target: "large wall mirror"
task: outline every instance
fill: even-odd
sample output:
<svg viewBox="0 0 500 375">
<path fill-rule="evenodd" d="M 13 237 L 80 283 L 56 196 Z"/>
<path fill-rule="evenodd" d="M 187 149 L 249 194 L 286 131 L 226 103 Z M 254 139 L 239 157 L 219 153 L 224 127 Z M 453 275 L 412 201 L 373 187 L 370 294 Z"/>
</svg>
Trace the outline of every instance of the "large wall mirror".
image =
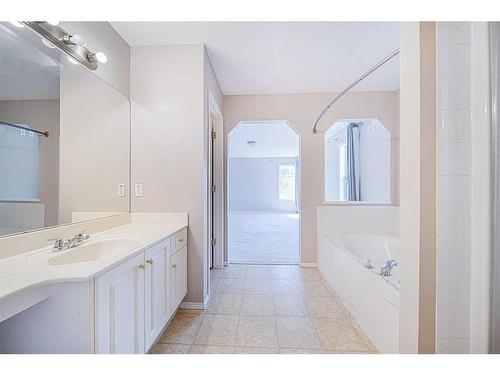
<svg viewBox="0 0 500 375">
<path fill-rule="evenodd" d="M 20 28 L 6 22 L 0 24 L 0 235 L 6 235 L 121 213 L 129 212 L 130 138 L 130 104 L 128 98 L 67 56 L 26 28 Z"/>
</svg>

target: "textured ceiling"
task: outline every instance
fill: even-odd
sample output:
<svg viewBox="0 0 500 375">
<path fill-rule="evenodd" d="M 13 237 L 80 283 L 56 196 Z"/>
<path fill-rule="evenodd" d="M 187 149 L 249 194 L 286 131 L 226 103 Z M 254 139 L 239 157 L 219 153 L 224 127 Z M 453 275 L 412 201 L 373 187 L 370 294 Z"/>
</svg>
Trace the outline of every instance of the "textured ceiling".
<svg viewBox="0 0 500 375">
<path fill-rule="evenodd" d="M 228 95 L 241 94 L 331 92 L 340 91 L 372 66 L 399 46 L 399 23 L 387 22 L 112 22 L 111 24 L 131 46 L 200 43 L 204 43 L 224 94 Z M 399 88 L 399 59 L 395 58 L 360 84 L 355 90 L 362 91 L 376 91 L 395 90 Z"/>
<path fill-rule="evenodd" d="M 243 122 L 238 125 L 229 133 L 228 140 L 228 153 L 230 158 L 246 158 L 269 157 L 299 157 L 299 136 L 288 126 L 287 122 L 279 121 L 264 121 L 262 122 Z"/>
</svg>

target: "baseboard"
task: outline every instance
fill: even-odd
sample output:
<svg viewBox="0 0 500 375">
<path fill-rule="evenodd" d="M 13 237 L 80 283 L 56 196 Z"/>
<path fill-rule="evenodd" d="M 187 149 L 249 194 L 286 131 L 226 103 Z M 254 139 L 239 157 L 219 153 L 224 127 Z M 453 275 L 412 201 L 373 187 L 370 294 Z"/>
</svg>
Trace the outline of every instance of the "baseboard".
<svg viewBox="0 0 500 375">
<path fill-rule="evenodd" d="M 205 310 L 205 304 L 201 302 L 183 302 L 180 304 L 180 308 L 189 309 Z"/>
<path fill-rule="evenodd" d="M 313 267 L 313 268 L 317 267 L 317 263 L 305 262 L 299 262 L 299 265 L 302 267 Z"/>
</svg>

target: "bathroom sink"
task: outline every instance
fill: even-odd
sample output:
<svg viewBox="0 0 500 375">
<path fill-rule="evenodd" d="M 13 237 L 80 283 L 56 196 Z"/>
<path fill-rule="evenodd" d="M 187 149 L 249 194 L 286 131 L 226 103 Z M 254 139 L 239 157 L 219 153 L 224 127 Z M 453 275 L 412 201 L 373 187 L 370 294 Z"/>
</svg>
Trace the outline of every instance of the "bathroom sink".
<svg viewBox="0 0 500 375">
<path fill-rule="evenodd" d="M 101 240 L 97 242 L 86 244 L 84 244 L 68 250 L 64 250 L 60 255 L 57 255 L 49 259 L 49 264 L 54 265 L 63 265 L 94 261 L 113 257 L 134 248 L 140 244 L 132 239 L 117 238 L 119 239 L 115 239 Z"/>
</svg>

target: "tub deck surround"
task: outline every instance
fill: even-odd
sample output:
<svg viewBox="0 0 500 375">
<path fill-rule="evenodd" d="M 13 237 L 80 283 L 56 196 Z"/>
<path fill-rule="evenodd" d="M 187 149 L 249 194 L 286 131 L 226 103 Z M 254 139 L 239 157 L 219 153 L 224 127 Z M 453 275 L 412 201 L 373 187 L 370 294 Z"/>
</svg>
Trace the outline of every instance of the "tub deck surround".
<svg viewBox="0 0 500 375">
<path fill-rule="evenodd" d="M 380 275 L 378 271 L 381 265 L 390 259 L 399 259 L 399 239 L 392 236 L 367 235 L 348 233 L 337 233 L 319 237 L 318 262 L 318 268 L 325 279 L 337 293 L 352 315 L 377 347 L 383 353 L 399 353 L 399 279 L 398 275 L 387 277 Z M 368 258 L 375 269 L 369 269 L 366 265 Z"/>
</svg>

